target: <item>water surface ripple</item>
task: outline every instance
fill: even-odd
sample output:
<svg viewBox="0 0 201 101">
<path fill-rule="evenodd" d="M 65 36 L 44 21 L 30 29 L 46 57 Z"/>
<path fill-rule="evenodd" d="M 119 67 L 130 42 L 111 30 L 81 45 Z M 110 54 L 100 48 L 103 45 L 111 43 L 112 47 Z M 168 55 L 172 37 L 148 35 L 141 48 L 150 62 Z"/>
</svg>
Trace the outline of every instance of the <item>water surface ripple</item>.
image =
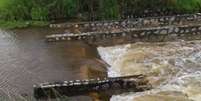
<svg viewBox="0 0 201 101">
<path fill-rule="evenodd" d="M 48 29 L 43 28 L 35 29 L 28 29 L 16 30 L 10 31 L 0 30 L 0 94 L 1 98 L 8 101 L 12 101 L 16 99 L 27 100 L 26 96 L 31 96 L 33 92 L 33 85 L 35 84 L 47 82 L 51 82 L 67 80 L 83 79 L 81 75 L 82 70 L 80 67 L 88 62 L 91 64 L 96 64 L 92 59 L 96 54 L 95 52 L 91 52 L 87 53 L 91 48 L 81 43 L 49 43 L 44 42 L 44 35 L 52 33 L 56 31 Z"/>
</svg>

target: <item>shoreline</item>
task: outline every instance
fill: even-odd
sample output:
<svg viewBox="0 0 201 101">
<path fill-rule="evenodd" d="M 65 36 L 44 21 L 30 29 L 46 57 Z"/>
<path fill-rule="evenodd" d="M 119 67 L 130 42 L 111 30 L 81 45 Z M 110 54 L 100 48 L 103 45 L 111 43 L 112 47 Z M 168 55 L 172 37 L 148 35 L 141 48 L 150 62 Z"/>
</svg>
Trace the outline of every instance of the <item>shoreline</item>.
<svg viewBox="0 0 201 101">
<path fill-rule="evenodd" d="M 30 21 L 32 20 L 28 21 L 8 21 L 0 20 L 0 28 L 3 29 L 19 29 L 23 28 L 36 27 L 47 27 L 50 23 L 51 22 L 45 21 Z"/>
</svg>

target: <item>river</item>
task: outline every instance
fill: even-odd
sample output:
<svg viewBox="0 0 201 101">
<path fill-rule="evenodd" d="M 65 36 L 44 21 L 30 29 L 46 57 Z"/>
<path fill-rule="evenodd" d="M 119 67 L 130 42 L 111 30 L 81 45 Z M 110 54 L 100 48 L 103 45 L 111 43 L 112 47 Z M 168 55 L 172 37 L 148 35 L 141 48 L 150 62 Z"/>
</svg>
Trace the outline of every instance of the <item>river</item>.
<svg viewBox="0 0 201 101">
<path fill-rule="evenodd" d="M 54 33 L 59 31 L 47 28 L 30 28 L 28 29 L 21 29 L 9 31 L 7 30 L 0 30 L 0 100 L 7 101 L 13 101 L 17 100 L 20 101 L 33 100 L 32 96 L 33 94 L 33 85 L 46 82 L 51 82 L 68 80 L 85 79 L 98 76 L 90 72 L 93 70 L 92 66 L 95 66 L 100 69 L 93 71 L 102 71 L 104 65 L 98 61 L 98 57 L 96 49 L 87 45 L 81 42 L 73 42 L 47 43 L 44 39 L 45 35 Z M 87 97 L 76 97 L 71 99 L 74 101 L 85 101 L 90 98 Z M 105 76 L 104 75 L 97 75 L 99 76 Z"/>
<path fill-rule="evenodd" d="M 182 101 L 200 101 L 201 97 L 201 41 L 195 41 L 187 42 L 180 40 L 176 42 L 150 43 L 139 43 L 119 45 L 108 47 L 98 47 L 97 49 L 81 42 L 70 42 L 48 43 L 43 40 L 45 35 L 57 32 L 56 30 L 45 28 L 32 28 L 30 29 L 21 29 L 9 31 L 0 30 L 0 82 L 0 91 L 1 99 L 8 101 L 19 99 L 23 101 L 32 100 L 33 90 L 33 85 L 38 83 L 59 81 L 68 80 L 85 79 L 95 77 L 103 76 L 107 75 L 99 71 L 105 71 L 103 62 L 100 62 L 99 58 L 101 58 L 109 65 L 107 74 L 111 77 L 130 75 L 141 74 L 147 75 L 150 82 L 154 88 L 148 91 L 137 93 L 131 92 L 112 96 L 110 100 L 113 101 Z M 79 97 L 71 98 L 72 101 L 90 101 L 88 97 L 83 96 Z"/>
</svg>

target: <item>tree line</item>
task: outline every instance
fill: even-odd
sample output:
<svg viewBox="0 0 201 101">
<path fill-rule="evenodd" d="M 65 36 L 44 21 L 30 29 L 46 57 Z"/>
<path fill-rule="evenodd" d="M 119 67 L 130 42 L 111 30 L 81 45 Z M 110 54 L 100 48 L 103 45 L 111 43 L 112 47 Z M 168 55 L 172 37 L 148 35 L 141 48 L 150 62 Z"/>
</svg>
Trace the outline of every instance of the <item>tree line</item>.
<svg viewBox="0 0 201 101">
<path fill-rule="evenodd" d="M 159 15 L 175 14 L 186 13 L 191 13 L 200 12 L 201 8 L 201 0 L 1 0 L 0 3 L 0 19 L 7 20 L 33 20 L 48 21 L 56 19 L 70 19 L 93 20 L 105 20 L 118 19 L 122 18 L 123 14 L 125 16 L 139 17 L 137 16 L 145 16 L 149 14 L 153 14 L 150 16 Z"/>
</svg>

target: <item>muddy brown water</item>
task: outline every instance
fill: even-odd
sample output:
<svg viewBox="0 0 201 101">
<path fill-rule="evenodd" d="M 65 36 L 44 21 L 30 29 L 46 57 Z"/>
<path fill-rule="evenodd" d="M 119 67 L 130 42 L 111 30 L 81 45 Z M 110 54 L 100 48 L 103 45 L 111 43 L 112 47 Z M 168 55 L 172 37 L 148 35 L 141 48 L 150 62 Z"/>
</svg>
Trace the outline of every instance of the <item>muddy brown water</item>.
<svg viewBox="0 0 201 101">
<path fill-rule="evenodd" d="M 196 40 L 190 42 L 179 40 L 175 42 L 153 43 L 139 43 L 119 45 L 108 47 L 93 47 L 82 42 L 68 42 L 46 43 L 44 39 L 45 34 L 60 33 L 56 30 L 45 28 L 32 28 L 30 29 L 24 29 L 8 31 L 0 30 L 0 101 L 34 101 L 32 96 L 33 90 L 33 85 L 45 82 L 51 82 L 67 80 L 86 79 L 106 76 L 107 72 L 110 77 L 141 74 L 148 75 L 150 81 L 154 87 L 152 90 L 143 92 L 135 93 L 131 92 L 119 95 L 115 95 L 110 98 L 111 101 L 174 101 L 200 101 L 201 97 L 201 40 L 196 41 Z M 90 97 L 83 96 L 70 98 L 70 101 L 91 101 Z M 103 62 L 98 58 L 100 57 L 110 65 L 107 65 L 108 71 L 107 71 Z M 100 95 L 93 94 L 91 95 L 99 97 Z M 57 101 L 67 101 L 65 100 L 60 100 L 54 99 Z"/>
<path fill-rule="evenodd" d="M 51 82 L 68 80 L 85 79 L 91 78 L 99 76 L 106 76 L 106 73 L 102 73 L 102 71 L 106 71 L 103 64 L 98 60 L 99 56 L 97 55 L 97 51 L 95 47 L 92 47 L 82 42 L 69 42 L 49 43 L 45 42 L 44 37 L 45 35 L 57 32 L 59 31 L 47 28 L 28 28 L 30 29 L 6 30 L 0 30 L 0 94 L 0 98 L 6 100 L 10 101 L 18 99 L 26 100 L 32 97 L 33 93 L 33 85 L 46 82 Z M 82 101 L 86 101 L 90 100 L 89 97 L 75 97 L 70 100 L 75 101 L 79 100 Z"/>
</svg>

